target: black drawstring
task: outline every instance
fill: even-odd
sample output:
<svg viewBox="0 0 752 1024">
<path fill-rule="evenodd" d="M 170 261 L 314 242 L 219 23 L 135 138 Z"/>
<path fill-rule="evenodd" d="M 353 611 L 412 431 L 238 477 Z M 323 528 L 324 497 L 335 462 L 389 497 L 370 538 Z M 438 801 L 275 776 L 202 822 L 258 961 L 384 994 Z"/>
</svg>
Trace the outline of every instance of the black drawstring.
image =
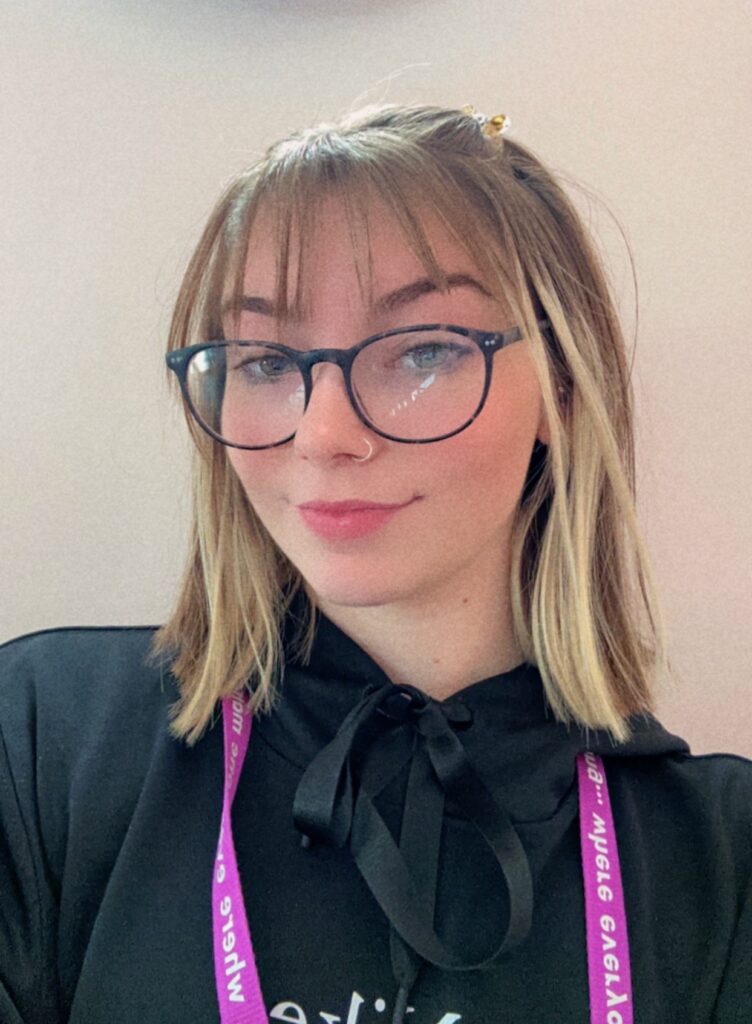
<svg viewBox="0 0 752 1024">
<path fill-rule="evenodd" d="M 410 988 L 403 983 L 399 987 L 395 1003 L 391 1024 L 404 1024 L 405 1017 Z"/>
<path fill-rule="evenodd" d="M 393 969 L 400 986 L 392 1024 L 401 1023 L 408 995 L 423 960 L 450 971 L 482 969 L 494 966 L 505 952 L 525 940 L 531 925 L 533 906 L 532 880 L 527 857 L 507 812 L 475 772 L 454 730 L 470 724 L 472 712 L 461 700 L 438 702 L 414 687 L 390 683 L 369 685 L 360 701 L 346 716 L 333 740 L 313 757 L 298 786 L 293 805 L 294 824 L 303 833 L 302 844 L 309 847 L 310 839 L 341 848 L 348 840 L 356 865 L 397 934 L 392 931 L 390 944 Z M 509 920 L 506 935 L 494 951 L 483 960 L 473 964 L 446 947 L 433 928 L 441 834 L 446 796 L 450 798 L 478 828 L 493 851 L 504 875 L 509 894 Z M 398 848 L 373 801 L 412 757 Z M 413 726 L 413 741 L 406 754 L 403 730 L 388 728 L 395 722 Z"/>
</svg>

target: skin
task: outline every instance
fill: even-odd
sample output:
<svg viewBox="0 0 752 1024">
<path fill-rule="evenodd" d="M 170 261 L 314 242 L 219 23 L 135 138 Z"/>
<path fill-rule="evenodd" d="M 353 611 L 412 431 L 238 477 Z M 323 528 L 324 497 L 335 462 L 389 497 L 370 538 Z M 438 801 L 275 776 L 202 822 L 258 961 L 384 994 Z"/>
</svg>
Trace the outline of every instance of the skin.
<svg viewBox="0 0 752 1024">
<path fill-rule="evenodd" d="M 490 391 L 480 416 L 460 434 L 430 445 L 406 445 L 380 437 L 362 424 L 349 404 L 341 371 L 331 363 L 315 366 L 312 399 L 294 439 L 284 446 L 255 452 L 227 447 L 228 456 L 257 515 L 280 548 L 300 572 L 325 615 L 367 652 L 395 684 L 409 683 L 441 701 L 474 682 L 511 670 L 524 660 L 513 635 L 509 596 L 510 528 L 521 495 L 534 441 L 550 443 L 540 391 L 525 339 L 497 352 Z M 508 309 L 467 285 L 424 295 L 385 316 L 374 318 L 359 290 L 344 213 L 334 200 L 329 200 L 317 241 L 311 319 L 294 330 L 317 347 L 345 348 L 378 331 L 425 322 L 452 323 L 487 330 L 503 330 L 515 324 Z M 307 528 L 295 506 L 302 501 L 360 499 L 400 503 L 421 496 L 374 533 L 355 540 L 327 541 Z M 375 206 L 369 221 L 376 297 L 426 275 L 389 213 Z M 274 298 L 275 272 L 273 240 L 261 221 L 254 230 L 244 293 Z M 447 273 L 465 272 L 484 283 L 479 271 L 439 222 L 429 215 L 422 220 L 439 263 Z M 292 328 L 279 330 L 270 316 L 244 310 L 234 327 L 235 337 L 285 340 Z M 374 449 L 368 462 L 353 461 L 367 452 L 366 436 Z"/>
</svg>

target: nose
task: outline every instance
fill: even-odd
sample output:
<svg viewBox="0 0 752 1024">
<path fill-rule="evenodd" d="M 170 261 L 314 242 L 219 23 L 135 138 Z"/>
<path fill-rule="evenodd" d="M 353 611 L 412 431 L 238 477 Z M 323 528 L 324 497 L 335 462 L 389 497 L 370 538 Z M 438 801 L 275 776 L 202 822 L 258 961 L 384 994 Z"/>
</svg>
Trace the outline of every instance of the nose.
<svg viewBox="0 0 752 1024">
<path fill-rule="evenodd" d="M 367 426 L 362 422 L 350 401 L 342 369 L 334 364 L 322 362 L 312 367 L 312 389 L 310 399 L 296 432 L 294 443 L 297 448 L 309 454 L 320 454 L 333 453 L 339 448 L 349 451 L 362 449 L 361 437 L 368 431 Z"/>
</svg>

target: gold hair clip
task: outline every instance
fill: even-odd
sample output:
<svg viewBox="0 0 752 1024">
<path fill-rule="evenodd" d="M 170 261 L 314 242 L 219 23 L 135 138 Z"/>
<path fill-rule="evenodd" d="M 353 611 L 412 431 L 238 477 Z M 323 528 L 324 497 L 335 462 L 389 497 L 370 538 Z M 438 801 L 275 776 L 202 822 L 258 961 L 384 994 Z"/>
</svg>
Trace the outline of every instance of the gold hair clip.
<svg viewBox="0 0 752 1024">
<path fill-rule="evenodd" d="M 467 115 L 473 118 L 479 125 L 483 134 L 491 138 L 496 138 L 510 130 L 511 126 L 511 120 L 507 115 L 499 114 L 489 118 L 489 117 L 481 113 L 476 113 L 474 107 L 470 105 L 464 105 L 461 109 Z"/>
</svg>

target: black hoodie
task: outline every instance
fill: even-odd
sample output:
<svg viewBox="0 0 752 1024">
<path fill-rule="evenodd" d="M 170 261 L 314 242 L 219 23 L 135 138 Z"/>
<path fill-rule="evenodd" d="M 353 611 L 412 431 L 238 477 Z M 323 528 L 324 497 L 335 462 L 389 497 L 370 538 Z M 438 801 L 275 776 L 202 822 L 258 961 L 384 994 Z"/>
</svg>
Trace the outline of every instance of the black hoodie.
<svg viewBox="0 0 752 1024">
<path fill-rule="evenodd" d="M 604 758 L 620 857 L 629 937 L 635 1024 L 748 1024 L 752 1019 L 752 761 L 732 754 L 691 755 L 688 746 L 649 716 L 635 718 L 633 742 L 615 747 L 605 734 L 557 724 L 547 704 L 538 670 L 528 664 L 471 685 L 439 704 L 461 740 L 470 763 L 505 808 L 524 847 L 535 889 L 530 933 L 485 969 L 446 970 L 420 958 L 403 939 L 358 869 L 349 841 L 331 846 L 320 836 L 308 848 L 292 814 L 304 772 L 371 688 L 389 683 L 384 673 L 357 644 L 322 615 L 310 666 L 286 663 L 279 709 L 255 720 L 232 814 L 239 870 L 258 972 L 269 1020 L 302 1024 L 391 1024 L 403 981 L 408 1005 L 395 1013 L 408 1024 L 586 1024 L 590 1021 L 584 894 L 578 822 L 577 751 L 589 749 Z M 0 1024 L 216 1024 L 219 1020 L 212 951 L 211 880 L 221 812 L 223 773 L 221 715 L 192 749 L 168 736 L 167 707 L 178 697 L 174 677 L 144 664 L 154 627 L 56 629 L 18 638 L 0 649 Z M 506 931 L 510 895 L 494 854 L 461 806 L 438 798 L 436 776 L 413 772 L 414 792 L 406 793 L 411 764 L 422 752 L 414 729 L 378 714 L 347 758 L 354 793 L 365 768 L 387 784 L 373 802 L 397 843 L 405 804 L 421 819 L 420 839 L 404 851 L 409 870 L 429 891 L 435 871 L 435 932 L 466 963 L 481 963 L 497 949 Z"/>
</svg>

